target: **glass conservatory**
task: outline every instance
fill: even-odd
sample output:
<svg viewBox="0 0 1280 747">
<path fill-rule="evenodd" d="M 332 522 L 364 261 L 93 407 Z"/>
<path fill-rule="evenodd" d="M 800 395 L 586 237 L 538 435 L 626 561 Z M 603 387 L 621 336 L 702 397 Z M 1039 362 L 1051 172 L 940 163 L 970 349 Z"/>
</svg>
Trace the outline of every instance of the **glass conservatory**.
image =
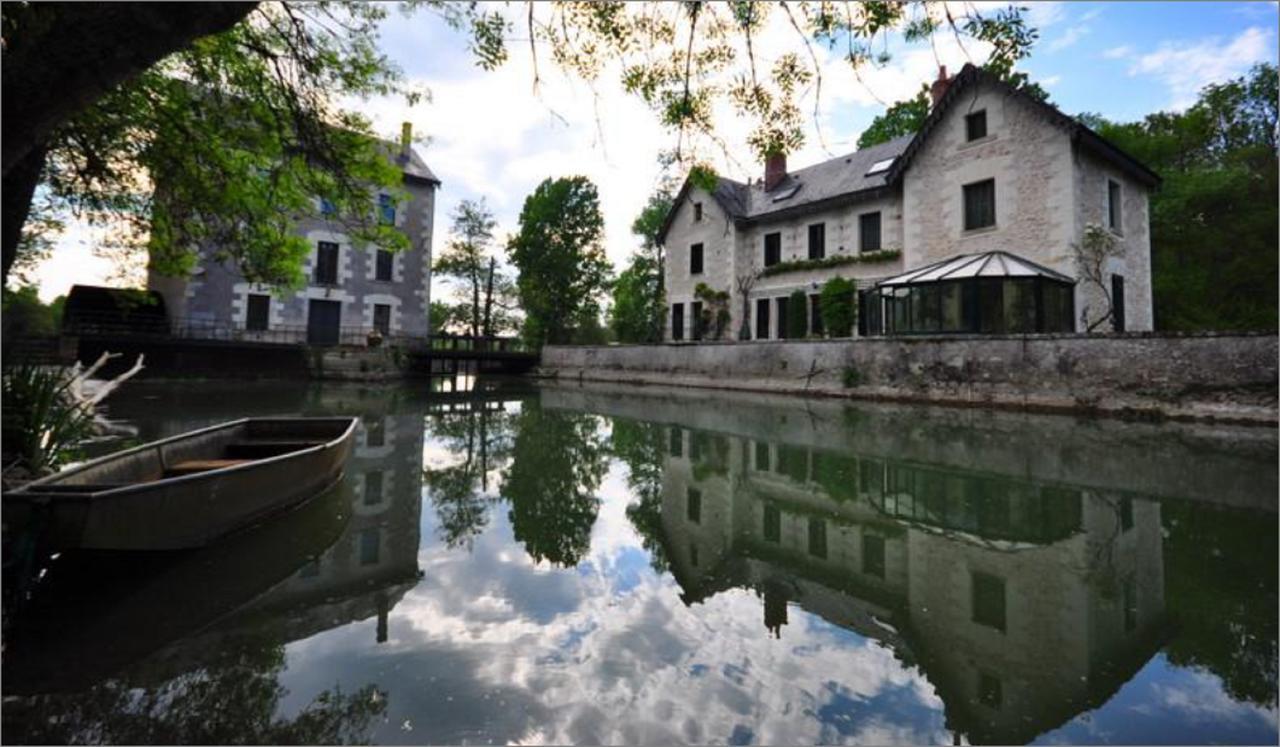
<svg viewBox="0 0 1280 747">
<path fill-rule="evenodd" d="M 1008 252 L 994 251 L 980 254 L 961 255 L 882 280 L 861 297 L 860 332 L 871 335 L 945 334 L 1012 334 L 1074 331 L 1074 279 Z"/>
</svg>

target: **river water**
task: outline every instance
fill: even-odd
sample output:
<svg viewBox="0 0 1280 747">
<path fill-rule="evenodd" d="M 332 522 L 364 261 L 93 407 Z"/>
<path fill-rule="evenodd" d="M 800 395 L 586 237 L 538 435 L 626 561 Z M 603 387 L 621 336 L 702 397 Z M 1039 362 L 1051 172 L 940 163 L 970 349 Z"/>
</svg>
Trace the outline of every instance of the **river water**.
<svg viewBox="0 0 1280 747">
<path fill-rule="evenodd" d="M 32 559 L 28 574 L 5 577 L 4 742 L 748 743 L 1277 743 L 1277 438 L 1275 429 L 1147 423 L 645 388 L 515 384 L 459 393 L 428 386 L 138 382 L 112 396 L 107 413 L 146 441 L 242 416 L 356 414 L 363 422 L 343 483 L 299 509 L 199 551 L 141 555 L 72 553 Z"/>
</svg>

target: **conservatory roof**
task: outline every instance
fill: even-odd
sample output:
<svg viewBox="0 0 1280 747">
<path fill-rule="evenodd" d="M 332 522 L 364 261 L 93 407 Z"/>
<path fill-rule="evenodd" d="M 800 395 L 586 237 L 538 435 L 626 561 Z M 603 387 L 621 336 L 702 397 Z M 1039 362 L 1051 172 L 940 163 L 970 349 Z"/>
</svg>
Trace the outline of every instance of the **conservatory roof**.
<svg viewBox="0 0 1280 747">
<path fill-rule="evenodd" d="M 993 251 L 977 254 L 963 254 L 902 273 L 877 282 L 877 287 L 894 287 L 941 281 L 981 277 L 1043 277 L 1060 282 L 1075 283 L 1072 278 L 1026 259 L 1003 251 Z"/>
</svg>

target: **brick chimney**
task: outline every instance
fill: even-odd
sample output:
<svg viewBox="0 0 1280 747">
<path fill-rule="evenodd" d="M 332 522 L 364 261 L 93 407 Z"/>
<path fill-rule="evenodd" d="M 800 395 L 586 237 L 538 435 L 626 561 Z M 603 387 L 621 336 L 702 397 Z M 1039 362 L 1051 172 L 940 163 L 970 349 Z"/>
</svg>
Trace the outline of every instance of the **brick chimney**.
<svg viewBox="0 0 1280 747">
<path fill-rule="evenodd" d="M 411 122 L 406 121 L 402 123 L 400 147 L 400 151 L 397 159 L 401 164 L 405 164 L 409 161 L 412 141 L 412 126 Z"/>
<path fill-rule="evenodd" d="M 776 153 L 767 156 L 765 166 L 764 187 L 765 191 L 770 191 L 780 184 L 787 174 L 786 161 L 786 154 Z"/>
<path fill-rule="evenodd" d="M 952 81 L 947 75 L 946 66 L 940 66 L 937 79 L 931 85 L 930 90 L 933 107 L 936 107 L 941 98 L 943 97 Z"/>
</svg>

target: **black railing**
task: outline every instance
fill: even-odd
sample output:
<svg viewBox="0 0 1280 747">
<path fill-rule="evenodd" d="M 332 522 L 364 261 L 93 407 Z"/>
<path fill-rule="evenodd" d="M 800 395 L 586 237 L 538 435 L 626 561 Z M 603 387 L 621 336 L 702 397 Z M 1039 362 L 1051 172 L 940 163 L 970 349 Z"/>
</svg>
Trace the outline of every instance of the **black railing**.
<svg viewBox="0 0 1280 747">
<path fill-rule="evenodd" d="M 390 346 L 423 351 L 431 350 L 467 352 L 524 352 L 519 339 L 514 337 L 491 337 L 445 334 L 429 338 L 399 334 L 388 334 L 369 326 L 345 326 L 311 329 L 306 324 L 276 324 L 264 329 L 249 329 L 246 325 L 212 320 L 185 318 L 168 321 L 153 316 L 123 317 L 119 315 L 78 312 L 66 316 L 62 330 L 64 334 L 92 337 L 117 337 L 135 339 L 182 339 L 299 345 Z"/>
</svg>

